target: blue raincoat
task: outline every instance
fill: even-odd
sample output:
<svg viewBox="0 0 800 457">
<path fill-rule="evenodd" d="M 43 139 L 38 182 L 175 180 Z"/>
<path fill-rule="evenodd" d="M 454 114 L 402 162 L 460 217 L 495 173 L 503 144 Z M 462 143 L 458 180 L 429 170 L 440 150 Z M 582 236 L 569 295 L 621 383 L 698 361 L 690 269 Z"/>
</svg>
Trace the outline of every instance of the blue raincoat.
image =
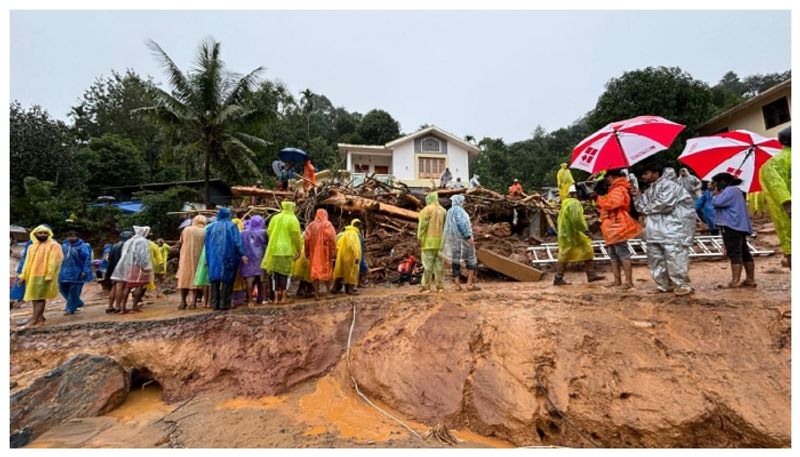
<svg viewBox="0 0 800 457">
<path fill-rule="evenodd" d="M 209 281 L 221 281 L 227 283 L 234 283 L 241 257 L 245 254 L 240 232 L 236 224 L 231 221 L 231 211 L 226 208 L 221 208 L 218 213 L 216 222 L 208 226 L 204 242 Z"/>
<path fill-rule="evenodd" d="M 706 189 L 702 194 L 695 202 L 695 210 L 698 216 L 708 227 L 712 231 L 716 229 L 714 218 L 715 218 L 715 211 L 712 202 L 712 194 L 710 189 Z"/>
<path fill-rule="evenodd" d="M 10 299 L 14 301 L 19 301 L 23 300 L 24 295 L 25 291 L 25 285 L 19 283 L 19 280 L 15 280 L 13 286 L 10 291 Z M 19 262 L 16 269 L 16 275 L 17 277 L 21 274 L 26 257 L 28 248 L 32 243 L 32 241 L 28 240 L 25 245 Z"/>
<path fill-rule="evenodd" d="M 73 245 L 67 240 L 62 245 L 63 259 L 58 281 L 61 283 L 82 283 L 92 281 L 92 252 L 90 246 L 79 238 Z"/>
</svg>

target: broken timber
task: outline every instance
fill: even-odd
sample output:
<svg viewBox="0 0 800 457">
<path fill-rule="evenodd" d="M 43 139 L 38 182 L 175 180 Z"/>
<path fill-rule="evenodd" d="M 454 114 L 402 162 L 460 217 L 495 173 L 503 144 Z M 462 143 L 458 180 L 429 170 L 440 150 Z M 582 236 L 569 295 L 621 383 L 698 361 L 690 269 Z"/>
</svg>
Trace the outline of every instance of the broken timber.
<svg viewBox="0 0 800 457">
<path fill-rule="evenodd" d="M 544 274 L 542 271 L 527 265 L 514 261 L 509 258 L 486 249 L 480 249 L 477 253 L 478 261 L 489 268 L 506 276 L 522 282 L 533 282 L 541 280 Z"/>
<path fill-rule="evenodd" d="M 319 205 L 323 205 L 335 206 L 348 211 L 355 212 L 368 212 L 373 211 L 390 216 L 410 221 L 417 222 L 419 217 L 419 213 L 392 205 L 386 204 L 372 199 L 344 194 L 336 193 L 331 196 L 318 202 Z"/>
</svg>

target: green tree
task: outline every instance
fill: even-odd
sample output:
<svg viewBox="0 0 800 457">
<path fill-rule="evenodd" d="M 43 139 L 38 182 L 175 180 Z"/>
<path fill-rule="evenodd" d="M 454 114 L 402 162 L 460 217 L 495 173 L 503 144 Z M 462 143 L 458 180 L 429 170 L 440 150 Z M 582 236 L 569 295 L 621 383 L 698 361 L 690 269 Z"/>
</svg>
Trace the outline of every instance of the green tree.
<svg viewBox="0 0 800 457">
<path fill-rule="evenodd" d="M 79 151 L 76 155 L 76 159 L 85 165 L 89 173 L 88 180 L 89 191 L 95 194 L 105 187 L 109 187 L 140 184 L 144 181 L 148 173 L 148 168 L 143 154 L 130 139 L 111 134 L 105 134 L 99 137 L 92 138 L 87 146 Z"/>
<path fill-rule="evenodd" d="M 158 44 L 151 40 L 147 44 L 164 68 L 171 87 L 171 93 L 156 87 L 156 104 L 134 111 L 151 116 L 170 135 L 171 143 L 187 153 L 202 156 L 205 201 L 209 203 L 209 182 L 212 168 L 227 180 L 236 182 L 261 175 L 255 163 L 257 156 L 254 149 L 265 148 L 269 145 L 268 141 L 245 132 L 246 126 L 265 117 L 265 113 L 260 110 L 247 106 L 248 97 L 258 83 L 258 75 L 264 70 L 260 67 L 241 77 L 229 73 L 220 57 L 221 44 L 211 38 L 201 43 L 192 69 L 184 74 Z"/>
<path fill-rule="evenodd" d="M 177 215 L 169 215 L 168 212 L 180 211 L 184 203 L 188 201 L 196 201 L 200 196 L 198 192 L 188 187 L 177 186 L 162 192 L 152 192 L 146 191 L 134 193 L 134 196 L 142 201 L 142 211 L 129 216 L 125 219 L 126 226 L 135 225 L 145 225 L 150 226 L 155 237 L 169 238 L 173 239 L 177 238 L 178 228 L 181 222 L 181 217 Z"/>
<path fill-rule="evenodd" d="M 470 168 L 474 174 L 479 174 L 481 185 L 487 188 L 500 192 L 505 192 L 509 184 L 509 173 L 513 168 L 511 159 L 508 151 L 508 147 L 501 138 L 493 138 L 485 137 L 478 143 L 481 151 L 472 161 Z"/>
<path fill-rule="evenodd" d="M 657 115 L 687 126 L 669 149 L 654 156 L 652 160 L 663 166 L 678 164 L 675 160 L 684 147 L 686 139 L 696 135 L 698 126 L 710 118 L 715 109 L 712 99 L 712 92 L 707 84 L 694 78 L 690 75 L 677 67 L 648 67 L 644 69 L 626 72 L 621 77 L 611 79 L 606 85 L 606 90 L 600 97 L 594 109 L 587 117 L 587 123 L 592 131 L 599 129 L 609 123 L 641 115 Z"/>
<path fill-rule="evenodd" d="M 752 97 L 774 86 L 791 78 L 791 69 L 781 73 L 757 74 L 746 77 L 743 82 L 744 90 L 743 95 L 748 98 Z"/>
<path fill-rule="evenodd" d="M 366 144 L 380 145 L 390 142 L 400 137 L 400 125 L 388 112 L 378 109 L 374 109 L 365 114 L 358 127 L 357 132 Z"/>
</svg>

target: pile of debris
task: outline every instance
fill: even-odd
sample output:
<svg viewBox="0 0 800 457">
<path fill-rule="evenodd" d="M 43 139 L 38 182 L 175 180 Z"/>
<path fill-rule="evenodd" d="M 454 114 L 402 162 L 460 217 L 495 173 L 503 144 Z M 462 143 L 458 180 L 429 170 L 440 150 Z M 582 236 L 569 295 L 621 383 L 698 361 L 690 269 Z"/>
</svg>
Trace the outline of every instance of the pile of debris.
<svg viewBox="0 0 800 457">
<path fill-rule="evenodd" d="M 307 192 L 301 191 L 291 192 L 270 190 L 257 187 L 233 186 L 232 191 L 239 204 L 237 213 L 241 218 L 257 213 L 267 218 L 280 211 L 280 202 L 287 199 L 297 204 L 297 213 L 302 225 L 312 221 L 317 207 L 326 209 L 334 226 L 340 230 L 354 218 L 362 219 L 366 239 L 369 280 L 386 281 L 396 279 L 396 266 L 408 255 L 419 255 L 419 246 L 416 236 L 419 211 L 424 207 L 425 193 L 415 191 L 402 184 L 385 183 L 368 176 L 361 185 L 354 186 L 349 183 L 335 180 L 325 182 Z M 478 252 L 490 252 L 514 263 L 514 269 L 527 266 L 526 248 L 553 238 L 558 208 L 536 194 L 520 198 L 508 197 L 484 188 L 471 189 L 438 189 L 440 204 L 446 208 L 450 207 L 450 196 L 457 194 L 465 194 L 464 208 L 470 214 Z M 501 266 L 494 269 L 499 273 L 506 273 Z"/>
</svg>

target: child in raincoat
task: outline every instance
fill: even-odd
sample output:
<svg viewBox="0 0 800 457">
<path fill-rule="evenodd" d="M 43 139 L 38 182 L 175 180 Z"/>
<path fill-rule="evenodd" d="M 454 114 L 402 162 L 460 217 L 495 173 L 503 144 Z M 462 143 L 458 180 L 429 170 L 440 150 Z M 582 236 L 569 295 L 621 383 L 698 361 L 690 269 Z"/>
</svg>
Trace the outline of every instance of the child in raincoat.
<svg viewBox="0 0 800 457">
<path fill-rule="evenodd" d="M 58 279 L 63 258 L 63 254 L 61 246 L 53 240 L 53 234 L 49 227 L 41 225 L 33 230 L 30 235 L 31 245 L 28 247 L 23 267 L 19 276 L 19 281 L 25 288 L 24 301 L 32 301 L 33 307 L 32 319 L 28 322 L 33 326 L 44 324 L 44 313 L 46 301 L 55 298 L 58 294 Z"/>
<path fill-rule="evenodd" d="M 271 218 L 267 229 L 268 245 L 261 265 L 267 274 L 272 275 L 272 288 L 275 292 L 273 303 L 278 304 L 286 300 L 288 279 L 292 273 L 294 261 L 298 258 L 301 250 L 302 240 L 299 221 L 294 213 L 296 203 L 285 201 L 281 203 L 282 211 Z"/>
<path fill-rule="evenodd" d="M 430 292 L 430 283 L 432 275 L 435 280 L 437 293 L 443 291 L 443 261 L 439 254 L 443 241 L 443 234 L 446 211 L 439 203 L 437 191 L 426 195 L 426 206 L 419 214 L 418 230 L 417 237 L 420 242 L 422 262 L 424 270 L 421 287 L 421 292 Z"/>
<path fill-rule="evenodd" d="M 568 197 L 562 201 L 557 221 L 558 260 L 555 269 L 556 271 L 553 284 L 558 286 L 571 284 L 562 279 L 568 263 L 583 262 L 588 282 L 596 281 L 604 278 L 593 271 L 593 265 L 594 251 L 591 240 L 586 234 L 588 227 L 584 216 L 583 207 L 580 201 L 575 198 L 576 192 L 574 184 L 568 190 Z"/>
<path fill-rule="evenodd" d="M 337 283 L 344 283 L 346 293 L 353 295 L 359 294 L 354 288 L 358 284 L 359 274 L 359 266 L 361 258 L 361 245 L 359 237 L 358 228 L 352 224 L 347 226 L 337 241 L 336 250 L 336 260 L 333 275 Z"/>
</svg>

